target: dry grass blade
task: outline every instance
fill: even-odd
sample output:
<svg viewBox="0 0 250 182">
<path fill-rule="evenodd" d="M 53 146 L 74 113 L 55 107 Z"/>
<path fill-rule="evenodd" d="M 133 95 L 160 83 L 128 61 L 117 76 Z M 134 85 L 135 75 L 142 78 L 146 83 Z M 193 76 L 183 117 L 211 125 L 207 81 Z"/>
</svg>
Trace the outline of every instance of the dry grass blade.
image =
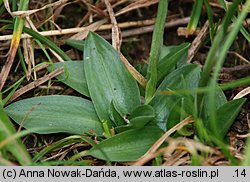
<svg viewBox="0 0 250 182">
<path fill-rule="evenodd" d="M 45 36 L 52 36 L 69 34 L 73 34 L 81 32 L 86 30 L 87 27 L 79 27 L 77 28 L 72 28 L 57 30 L 53 30 L 38 32 L 40 35 Z M 155 21 L 153 20 L 145 20 L 143 21 L 134 21 L 128 22 L 118 23 L 119 28 L 126 28 L 142 26 L 151 25 L 155 23 Z M 104 24 L 106 25 L 102 25 L 96 30 L 107 30 L 111 29 L 113 25 L 111 24 Z M 1 36 L 0 37 L 0 41 L 12 40 L 13 35 L 3 35 Z M 27 34 L 22 34 L 21 37 L 21 39 L 27 38 L 31 38 L 31 36 Z M 34 30 L 33 27 L 32 29 Z"/>
<path fill-rule="evenodd" d="M 37 107 L 41 105 L 41 103 L 34 105 L 25 115 L 23 119 L 20 124 L 19 129 L 18 127 L 17 133 L 20 133 L 25 121 L 31 112 L 35 110 Z"/>
<path fill-rule="evenodd" d="M 204 160 L 202 165 L 205 166 L 225 166 L 229 165 L 229 161 L 224 159 L 226 158 L 222 155 L 220 155 L 216 156 L 218 155 L 214 156 L 208 157 Z"/>
<path fill-rule="evenodd" d="M 33 89 L 49 80 L 55 77 L 64 72 L 64 68 L 63 67 L 58 69 L 57 69 L 54 71 L 45 76 L 34 81 L 23 87 L 16 91 L 10 99 L 8 103 L 11 102 L 20 96 L 29 91 L 32 89 Z"/>
<path fill-rule="evenodd" d="M 152 159 L 152 156 L 156 151 L 168 137 L 178 129 L 183 126 L 185 125 L 193 122 L 193 120 L 191 116 L 189 116 L 169 130 L 159 139 L 158 139 L 152 147 L 139 159 L 137 159 L 139 160 L 132 165 L 136 166 L 140 166 L 144 164 L 148 161 Z"/>
<path fill-rule="evenodd" d="M 102 9 L 98 7 L 98 3 L 97 5 L 93 5 L 87 2 L 83 2 L 88 6 L 89 11 L 90 9 L 89 13 L 92 14 L 89 16 L 93 16 L 89 18 L 92 20 L 94 19 L 92 18 L 96 15 L 98 15 L 102 17 L 102 16 L 107 17 L 108 17 L 108 15 L 105 10 L 102 10 Z"/>
<path fill-rule="evenodd" d="M 201 143 L 192 139 L 184 138 L 177 139 L 177 141 L 179 144 L 182 144 L 182 146 L 186 146 L 187 151 L 189 151 L 191 153 L 195 153 L 196 151 L 200 151 L 213 154 L 214 152 L 214 154 L 218 154 L 218 155 L 222 153 L 217 150 L 212 148 Z"/>
<path fill-rule="evenodd" d="M 91 31 L 95 31 L 102 25 L 105 23 L 106 23 L 107 19 L 103 19 L 103 20 L 98 21 L 94 23 L 93 23 L 86 27 L 76 34 L 70 37 L 69 39 L 80 40 L 82 40 L 87 37 L 87 36 L 90 30 Z"/>
<path fill-rule="evenodd" d="M 242 135 L 237 135 L 238 138 L 250 138 L 250 133 Z"/>
<path fill-rule="evenodd" d="M 147 33 L 152 32 L 154 28 L 154 25 L 148 25 L 150 26 L 141 27 L 129 30 L 122 31 L 121 34 L 123 38 L 128 37 L 134 36 Z M 190 18 L 191 17 L 187 17 L 183 18 L 175 20 L 168 22 L 166 22 L 165 26 L 166 30 L 168 28 L 177 27 L 175 26 L 185 25 L 189 22 Z M 108 38 L 111 36 L 107 37 L 109 36 L 106 37 Z"/>
<path fill-rule="evenodd" d="M 109 1 L 107 0 L 105 0 L 105 3 L 109 13 L 110 18 L 112 25 L 112 44 L 115 49 L 120 53 L 120 57 L 122 61 L 128 70 L 131 74 L 138 82 L 139 83 L 144 87 L 146 86 L 146 81 L 144 77 L 135 69 L 123 55 L 120 51 L 121 44 L 122 42 L 119 29 L 114 13 L 111 5 Z"/>
<path fill-rule="evenodd" d="M 233 100 L 241 98 L 249 94 L 250 92 L 250 87 L 248 87 L 244 89 L 239 92 L 233 99 Z"/>
<path fill-rule="evenodd" d="M 169 138 L 167 139 L 168 143 L 168 146 L 160 149 L 147 155 L 147 158 L 144 159 L 144 161 L 140 161 L 142 162 L 135 165 L 143 165 L 147 162 L 160 155 L 160 154 L 164 154 L 164 159 L 167 161 L 162 165 L 178 165 L 183 164 L 185 165 L 191 163 L 190 158 L 190 156 L 182 157 L 184 156 L 190 153 L 190 154 L 197 155 L 197 151 L 203 152 L 209 154 L 214 154 L 218 156 L 220 156 L 220 158 L 224 158 L 224 156 L 221 152 L 216 149 L 212 148 L 194 140 L 185 138 L 179 138 L 175 139 Z M 179 151 L 180 151 L 179 155 L 174 155 Z"/>
<path fill-rule="evenodd" d="M 5 65 L 4 65 L 0 74 L 0 91 L 1 91 L 6 81 L 15 58 L 16 54 L 20 41 L 20 40 L 24 25 L 24 20 L 20 18 L 17 17 L 15 20 L 14 26 L 13 37 L 11 43 L 9 52 Z M 21 1 L 19 7 L 20 10 L 26 10 L 28 7 L 29 0 L 25 1 Z M 5 2 L 4 1 L 6 7 L 7 6 L 6 8 L 10 8 L 8 6 L 9 4 Z"/>
<path fill-rule="evenodd" d="M 139 1 L 134 1 L 136 2 L 132 3 L 119 11 L 115 14 L 115 16 L 119 16 L 130 11 L 144 7 L 147 7 L 155 4 L 158 3 L 158 0 L 137 0 Z"/>
<path fill-rule="evenodd" d="M 197 36 L 192 43 L 188 51 L 188 54 L 187 63 L 191 63 L 191 62 L 193 58 L 196 54 L 204 41 L 207 36 L 209 32 L 209 24 L 207 20 L 206 22 L 201 30 Z"/>
<path fill-rule="evenodd" d="M 27 27 L 28 27 L 37 32 L 38 32 L 37 28 L 35 26 L 31 20 L 30 20 L 29 16 L 26 17 L 26 21 Z M 49 49 L 51 52 L 60 62 L 64 62 L 64 60 L 54 51 L 50 48 Z M 36 81 L 36 70 L 34 70 L 34 75 Z M 35 65 L 34 60 L 30 59 L 34 62 L 32 62 L 34 68 Z"/>
<path fill-rule="evenodd" d="M 238 58 L 240 59 L 238 60 L 242 60 L 240 61 L 247 63 L 245 64 L 250 64 L 250 61 L 248 60 L 238 53 L 234 51 L 228 51 L 229 54 L 233 54 L 234 55 Z"/>
<path fill-rule="evenodd" d="M 144 27 L 136 28 L 131 30 L 123 31 L 121 33 L 122 37 L 125 37 L 134 36 L 150 32 L 152 32 L 154 27 L 155 20 L 145 20 L 143 21 L 134 21 L 128 22 L 118 23 L 118 27 L 121 29 L 143 26 Z M 40 35 L 45 36 L 53 36 L 60 35 L 73 34 L 81 32 L 86 30 L 86 27 L 80 27 L 78 28 L 71 28 L 58 30 L 54 30 L 38 32 Z M 187 24 L 189 22 L 190 18 L 191 17 L 187 17 L 183 18 L 168 22 L 165 24 L 165 28 L 169 28 Z M 107 30 L 111 29 L 113 25 L 111 24 L 104 24 L 106 25 L 102 25 L 97 29 L 98 31 Z M 1 36 L 0 37 L 0 41 L 4 41 L 11 40 L 13 36 L 14 35 L 3 35 Z M 31 36 L 27 34 L 21 34 L 21 39 L 27 38 L 31 38 Z M 107 35 L 103 36 L 108 39 L 111 39 L 111 36 L 105 36 Z"/>
<path fill-rule="evenodd" d="M 28 81 L 29 80 L 30 80 L 32 69 L 31 71 L 32 65 L 34 69 L 35 65 L 34 50 L 32 47 L 32 42 L 30 38 L 26 38 L 28 39 L 23 39 L 22 44 L 23 42 L 24 59 L 25 61 L 28 66 L 28 71 L 26 76 Z M 36 81 L 36 73 L 34 70 L 34 78 Z M 29 26 L 27 22 L 26 21 L 25 23 L 28 28 Z"/>
<path fill-rule="evenodd" d="M 141 86 L 145 87 L 147 82 L 145 78 L 133 67 L 122 53 L 120 53 L 120 57 L 122 61 L 131 74 Z"/>
<path fill-rule="evenodd" d="M 121 0 L 117 1 L 114 1 L 114 5 L 113 3 L 112 8 L 114 8 L 118 6 L 120 6 L 130 1 L 131 0 Z"/>
<path fill-rule="evenodd" d="M 51 7 L 58 6 L 67 2 L 69 0 L 60 0 L 58 1 L 57 1 L 53 3 L 48 4 L 42 7 L 42 8 L 31 10 L 21 11 L 11 12 L 9 8 L 9 7 L 10 6 L 7 6 L 7 2 L 5 6 L 9 13 L 13 16 L 17 16 L 22 17 L 28 16 L 37 12 L 45 9 Z M 4 0 L 5 3 L 8 0 Z M 8 7 L 8 10 L 7 8 Z"/>
<path fill-rule="evenodd" d="M 164 166 L 174 166 L 185 165 L 190 163 L 190 157 L 188 154 L 187 156 L 188 152 L 184 151 L 183 151 L 178 150 L 174 152 L 170 155 L 164 152 L 164 157 L 163 155 L 164 161 L 165 162 L 161 165 Z"/>
<path fill-rule="evenodd" d="M 12 45 L 7 59 L 5 65 L 4 65 L 0 74 L 0 91 L 1 91 L 5 83 L 11 68 L 14 61 L 14 59 L 16 54 L 17 48 L 18 43 L 19 45 L 19 41 L 11 44 Z"/>
<path fill-rule="evenodd" d="M 112 44 L 115 49 L 120 52 L 120 49 L 122 41 L 121 38 L 119 28 L 115 17 L 114 14 L 112 7 L 109 1 L 110 0 L 105 0 L 105 2 L 110 18 L 112 25 Z"/>
<path fill-rule="evenodd" d="M 203 152 L 210 154 L 214 154 L 224 158 L 224 155 L 223 155 L 217 150 L 198 142 L 191 139 L 183 138 L 171 139 L 173 138 L 169 138 L 167 139 L 168 143 L 168 146 L 160 149 L 159 150 L 152 153 L 148 154 L 146 158 L 135 165 L 143 165 L 147 162 L 160 155 L 160 154 L 164 154 L 164 158 L 165 162 L 162 164 L 165 165 L 170 166 L 175 165 L 175 166 L 183 164 L 184 165 L 191 163 L 190 156 L 188 155 L 189 153 L 194 155 L 198 155 L 197 154 L 198 151 Z"/>
<path fill-rule="evenodd" d="M 4 4 L 5 7 L 9 14 L 12 14 L 9 4 L 8 0 L 3 0 Z"/>
</svg>

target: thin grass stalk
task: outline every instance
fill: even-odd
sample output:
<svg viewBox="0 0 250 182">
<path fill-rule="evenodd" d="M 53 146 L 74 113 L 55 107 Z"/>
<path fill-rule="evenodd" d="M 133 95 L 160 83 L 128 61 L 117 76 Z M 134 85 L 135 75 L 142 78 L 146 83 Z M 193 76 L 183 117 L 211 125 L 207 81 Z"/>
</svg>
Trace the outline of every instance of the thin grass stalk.
<svg viewBox="0 0 250 182">
<path fill-rule="evenodd" d="M 208 19 L 209 25 L 210 34 L 210 38 L 211 42 L 213 41 L 215 32 L 215 29 L 213 17 L 213 12 L 211 7 L 208 1 L 209 0 L 204 0 L 204 3 L 206 7 Z"/>
<path fill-rule="evenodd" d="M 235 6 L 231 6 L 230 11 L 228 11 L 223 21 L 221 29 L 217 32 L 217 34 L 214 39 L 212 47 L 211 47 L 207 57 L 199 83 L 199 87 L 206 87 L 208 84 L 210 79 L 210 75 L 212 71 L 213 67 L 217 61 L 220 56 L 221 58 L 221 51 L 217 51 L 222 48 L 220 47 L 223 45 L 224 48 L 224 44 L 222 44 L 222 43 L 223 39 L 227 33 L 227 29 L 233 16 L 235 11 L 236 11 L 237 7 L 240 2 L 240 0 L 236 0 L 233 5 Z M 202 110 L 202 104 L 203 94 L 198 94 L 197 100 L 197 104 L 198 110 Z"/>
<path fill-rule="evenodd" d="M 71 61 L 71 58 L 62 50 L 53 42 L 47 38 L 45 38 L 45 37 L 41 35 L 37 32 L 29 28 L 25 27 L 23 27 L 23 32 L 28 34 L 34 38 L 38 40 L 42 43 L 43 43 L 53 50 L 54 51 L 65 61 Z M 14 27 L 11 25 L 7 25 L 6 27 L 7 29 L 11 29 Z"/>
<path fill-rule="evenodd" d="M 192 93 L 203 94 L 207 93 L 211 90 L 210 89 L 209 87 L 198 87 L 200 88 L 188 89 L 181 89 L 172 91 L 168 90 L 163 90 L 158 94 L 167 95 L 178 95 L 183 94 L 192 95 Z M 216 89 L 217 92 L 219 88 L 222 89 L 223 91 L 227 90 L 231 90 L 235 88 L 243 86 L 248 85 L 250 84 L 250 77 L 245 77 L 247 78 L 242 78 L 232 82 L 220 84 L 219 85 Z"/>
<path fill-rule="evenodd" d="M 209 102 L 208 102 L 210 110 L 212 111 L 211 116 L 212 130 L 215 135 L 215 136 L 220 137 L 219 132 L 220 129 L 216 127 L 216 121 L 215 106 L 216 86 L 218 77 L 223 64 L 226 57 L 228 51 L 231 46 L 235 40 L 238 33 L 242 24 L 248 13 L 249 7 L 250 9 L 250 1 L 247 1 L 244 6 L 241 13 L 240 13 L 238 18 L 235 22 L 234 24 L 234 28 L 227 36 L 222 48 L 221 49 L 220 54 L 216 63 L 214 70 L 209 87 L 210 87 L 211 91 L 209 93 Z"/>
<path fill-rule="evenodd" d="M 155 92 L 157 84 L 157 63 L 159 58 L 160 50 L 163 44 L 163 41 L 164 27 L 166 19 L 168 7 L 168 0 L 160 0 L 158 6 L 156 22 L 155 27 L 153 33 L 150 55 L 149 60 L 149 65 L 147 73 L 147 77 L 148 81 L 146 86 L 145 95 L 145 103 L 148 104 L 151 100 Z"/>
<path fill-rule="evenodd" d="M 15 138 L 15 139 L 6 143 L 5 149 L 11 152 L 18 162 L 22 165 L 29 165 L 31 162 L 30 156 L 26 150 L 25 146 L 24 146 L 19 138 Z M 13 136 L 16 132 L 14 127 L 6 114 L 3 109 L 2 104 L 1 102 L 0 105 L 0 139 L 1 143 L 5 140 Z"/>
<path fill-rule="evenodd" d="M 240 30 L 241 34 L 245 37 L 248 42 L 250 42 L 250 35 L 246 29 L 245 28 L 245 27 L 241 25 Z M 220 5 L 221 4 L 225 11 L 228 11 L 228 6 L 224 0 L 219 0 Z M 233 23 L 236 19 L 236 17 L 235 17 L 232 19 Z"/>
<path fill-rule="evenodd" d="M 192 11 L 191 15 L 190 20 L 187 27 L 189 35 L 190 33 L 192 34 L 196 29 L 200 18 L 203 2 L 203 0 L 195 0 L 195 1 Z"/>
</svg>

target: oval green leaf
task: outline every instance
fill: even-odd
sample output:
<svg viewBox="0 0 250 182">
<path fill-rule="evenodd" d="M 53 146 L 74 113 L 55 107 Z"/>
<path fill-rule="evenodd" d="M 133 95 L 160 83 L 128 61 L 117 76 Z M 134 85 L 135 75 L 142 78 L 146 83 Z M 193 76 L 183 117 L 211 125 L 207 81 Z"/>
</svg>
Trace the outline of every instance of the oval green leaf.
<svg viewBox="0 0 250 182">
<path fill-rule="evenodd" d="M 164 130 L 166 130 L 166 125 L 167 119 L 169 115 L 170 110 L 172 109 L 178 99 L 183 97 L 185 96 L 179 95 L 165 95 L 161 94 L 161 91 L 174 90 L 186 89 L 190 89 L 197 88 L 200 75 L 200 69 L 197 65 L 191 64 L 182 67 L 172 72 L 167 76 L 165 78 L 157 89 L 156 94 L 152 100 L 149 104 L 154 108 L 156 113 L 156 117 L 155 119 L 159 126 Z"/>
<path fill-rule="evenodd" d="M 144 126 L 155 117 L 155 112 L 152 106 L 148 105 L 142 105 L 138 107 L 133 111 L 129 117 L 130 122 L 133 127 L 136 128 L 142 127 Z"/>
<path fill-rule="evenodd" d="M 54 69 L 56 69 L 64 66 L 65 68 L 65 72 L 56 77 L 59 80 L 73 89 L 82 94 L 88 97 L 89 97 L 89 93 L 85 76 L 84 69 L 84 62 L 82 61 L 68 61 L 66 62 L 59 62 L 54 64 Z M 53 71 L 52 68 L 52 66 L 51 66 L 47 68 L 50 72 Z"/>
<path fill-rule="evenodd" d="M 109 161 L 134 161 L 146 153 L 149 148 L 160 138 L 163 133 L 162 130 L 157 127 L 144 127 L 142 128 L 129 130 L 116 135 L 111 138 L 105 140 L 96 145 L 89 151 L 89 155 L 90 155 L 97 158 Z"/>
<path fill-rule="evenodd" d="M 71 96 L 43 96 L 39 97 L 34 97 L 29 99 L 25 99 L 14 103 L 6 107 L 5 110 L 12 119 L 19 124 L 23 123 L 22 125 L 27 129 L 39 129 L 37 133 L 42 134 L 56 133 L 61 132 L 73 134 L 83 134 L 86 132 L 93 132 L 99 135 L 103 133 L 101 124 L 97 116 L 91 101 L 79 97 Z"/>
<path fill-rule="evenodd" d="M 109 112 L 110 104 L 112 100 L 115 102 L 119 113 L 121 113 L 123 116 L 132 112 L 136 107 L 140 105 L 140 98 L 138 86 L 136 82 L 122 62 L 118 53 L 110 44 L 101 37 L 94 33 L 90 32 L 85 42 L 84 51 L 84 66 L 85 74 L 90 95 L 100 120 L 108 120 L 110 125 L 114 125 L 113 124 L 109 117 Z"/>
<path fill-rule="evenodd" d="M 190 108 L 190 105 L 188 105 L 185 97 L 183 98 L 178 98 L 174 104 L 173 103 L 173 107 L 170 112 L 168 118 L 167 126 L 167 130 L 171 129 L 173 127 L 192 113 L 188 111 L 188 108 Z"/>
<path fill-rule="evenodd" d="M 127 123 L 125 126 L 124 124 L 115 128 L 115 130 L 119 133 L 127 130 L 139 128 L 143 127 L 148 124 L 155 118 L 155 112 L 151 105 L 142 105 L 138 107 L 131 113 L 131 114 L 127 119 Z"/>
<path fill-rule="evenodd" d="M 122 125 L 126 124 L 124 119 L 117 109 L 116 102 L 115 104 L 114 100 L 112 100 L 110 105 L 109 112 L 109 116 L 111 120 L 112 120 L 116 127 L 117 126 L 124 126 Z"/>
<path fill-rule="evenodd" d="M 157 67 L 157 75 L 158 83 L 159 83 L 163 80 L 165 76 L 169 74 L 177 64 L 179 61 L 183 60 L 183 56 L 185 59 L 188 51 L 189 46 L 190 48 L 190 43 L 184 43 L 182 44 L 177 46 L 171 47 L 170 52 L 165 56 L 161 59 L 160 59 L 158 64 Z"/>
<path fill-rule="evenodd" d="M 220 85 L 215 86 L 217 87 L 216 93 L 215 108 L 216 109 L 220 108 L 222 106 L 227 103 L 227 99 L 223 91 L 219 86 Z M 209 107 L 209 92 L 208 92 L 204 94 L 203 101 L 204 99 L 202 107 L 203 110 L 201 112 L 206 120 L 209 116 L 211 112 L 212 108 Z M 205 120 L 205 125 L 207 125 L 206 121 Z"/>
</svg>

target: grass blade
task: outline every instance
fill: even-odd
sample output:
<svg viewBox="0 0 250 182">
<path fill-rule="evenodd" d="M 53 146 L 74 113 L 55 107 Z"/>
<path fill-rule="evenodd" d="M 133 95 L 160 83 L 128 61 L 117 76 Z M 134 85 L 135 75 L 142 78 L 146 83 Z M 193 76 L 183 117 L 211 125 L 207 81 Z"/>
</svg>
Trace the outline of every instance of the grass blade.
<svg viewBox="0 0 250 182">
<path fill-rule="evenodd" d="M 196 67 L 198 66 L 193 64 L 188 64 L 172 72 L 167 76 L 165 78 L 162 82 L 157 89 L 156 93 L 152 100 L 151 99 L 150 105 L 154 108 L 156 113 L 156 117 L 155 119 L 157 124 L 164 130 L 166 130 L 166 124 L 169 113 L 172 108 L 178 99 L 184 97 L 181 95 L 162 95 L 161 92 L 166 90 L 171 91 L 173 91 L 181 89 L 185 89 L 192 90 L 196 88 L 197 88 L 200 74 L 200 68 Z M 179 81 L 183 79 L 185 82 Z M 189 93 L 193 95 L 195 93 Z"/>
<path fill-rule="evenodd" d="M 163 42 L 164 26 L 166 19 L 168 7 L 168 0 L 160 0 L 158 6 L 158 8 L 156 22 L 154 30 L 153 35 L 152 41 L 150 54 L 149 61 L 149 65 L 147 75 L 148 81 L 146 86 L 145 97 L 145 103 L 148 104 L 151 100 L 155 92 L 157 84 L 157 63 L 159 58 L 160 52 Z"/>
<path fill-rule="evenodd" d="M 29 154 L 27 152 L 25 147 L 22 143 L 20 139 L 15 139 L 7 144 L 5 147 L 5 148 L 13 154 L 17 160 L 21 165 L 28 165 L 32 162 L 31 161 Z M 4 111 L 1 102 L 0 105 L 0 143 L 5 140 L 7 139 L 16 133 L 15 129 L 8 117 Z M 1 147 L 0 150 L 2 150 Z"/>
<path fill-rule="evenodd" d="M 247 30 L 246 30 L 244 26 L 241 25 L 240 30 L 240 31 L 245 38 L 246 38 L 249 43 L 250 41 L 250 35 Z M 219 0 L 220 5 L 221 4 L 225 11 L 228 11 L 228 7 L 225 1 L 223 0 Z M 233 23 L 236 19 L 236 18 L 235 16 L 233 19 Z"/>
<path fill-rule="evenodd" d="M 201 12 L 203 3 L 203 0 L 195 0 L 195 3 L 193 7 L 191 16 L 190 21 L 188 24 L 187 29 L 188 29 L 188 33 L 191 34 L 196 30 L 200 17 Z"/>
<path fill-rule="evenodd" d="M 32 158 L 33 163 L 37 163 L 40 159 L 41 160 L 43 156 L 51 151 L 56 150 L 54 149 L 59 149 L 63 147 L 71 144 L 71 145 L 75 143 L 81 142 L 83 137 L 85 136 L 73 135 L 72 136 L 66 137 L 49 145 L 36 154 L 33 159 Z"/>
<path fill-rule="evenodd" d="M 216 118 L 215 103 L 215 99 L 217 80 L 219 74 L 224 61 L 228 50 L 231 46 L 240 29 L 242 21 L 244 20 L 247 14 L 247 10 L 250 6 L 250 1 L 247 1 L 244 7 L 237 20 L 234 24 L 234 28 L 231 32 L 227 34 L 227 30 L 234 15 L 234 13 L 238 8 L 240 1 L 241 0 L 237 0 L 231 5 L 223 21 L 222 26 L 219 30 L 214 40 L 214 42 L 209 52 L 200 81 L 199 86 L 201 87 L 206 86 L 209 82 L 209 97 L 208 101 L 209 109 L 211 112 L 210 118 L 211 118 L 210 122 L 212 122 L 211 127 L 213 131 L 214 135 L 220 138 L 219 132 L 216 123 L 217 119 Z M 197 101 L 198 99 L 198 107 L 201 107 L 201 101 L 203 96 L 199 95 Z M 210 74 L 213 68 L 214 66 L 214 70 L 212 78 L 210 80 Z M 221 42 L 224 42 L 222 47 Z"/>
<path fill-rule="evenodd" d="M 16 55 L 20 41 L 20 40 L 24 25 L 24 19 L 22 19 L 18 17 L 17 16 L 15 22 L 14 26 L 13 37 L 11 43 L 9 54 L 5 64 L 0 74 L 0 89 L 1 91 L 3 87 L 8 76 Z M 20 11 L 22 11 L 27 10 L 29 2 L 29 0 L 22 0 L 24 1 L 20 1 L 20 5 L 18 9 Z"/>
<path fill-rule="evenodd" d="M 23 31 L 26 33 L 30 35 L 34 38 L 45 44 L 58 54 L 64 61 L 71 61 L 71 57 L 70 59 L 66 53 L 62 50 L 54 43 L 48 39 L 41 35 L 37 32 L 26 27 L 25 28 L 24 26 Z"/>
<path fill-rule="evenodd" d="M 29 28 L 25 27 L 23 27 L 23 32 L 28 34 L 34 38 L 38 40 L 46 45 L 54 51 L 65 61 L 72 61 L 70 57 L 67 57 L 69 56 L 54 43 L 50 40 L 41 35 L 37 32 Z M 13 25 L 8 25 L 4 28 L 9 29 L 13 29 Z"/>
<path fill-rule="evenodd" d="M 161 59 L 159 61 L 157 67 L 157 76 L 158 84 L 161 83 L 161 82 L 171 71 L 177 65 L 178 61 L 180 62 L 182 57 L 187 54 L 188 50 L 188 49 L 190 46 L 190 44 L 188 43 L 184 43 L 180 45 L 173 48 L 172 49 L 169 54 L 168 54 Z"/>
<path fill-rule="evenodd" d="M 215 53 L 217 53 L 219 48 L 220 48 L 221 43 L 224 37 L 226 32 L 225 31 L 225 25 L 228 24 L 228 21 L 231 17 L 232 19 L 232 12 L 235 12 L 236 8 L 235 7 L 231 7 L 231 8 L 235 8 L 230 11 L 231 13 L 226 15 L 226 16 L 223 22 L 222 30 L 220 29 L 215 38 L 212 46 L 208 54 L 204 67 L 199 84 L 200 87 L 204 87 L 207 85 L 210 78 L 210 74 L 213 68 L 213 67 L 219 56 L 219 55 Z M 199 97 L 198 102 L 200 102 L 201 97 L 200 99 Z M 238 5 L 239 4 L 239 0 L 237 0 Z M 225 47 L 224 45 L 223 47 Z M 221 53 L 220 54 L 221 56 Z"/>
<path fill-rule="evenodd" d="M 246 156 L 243 162 L 242 163 L 243 166 L 250 166 L 250 139 L 248 136 L 248 138 L 245 150 L 245 156 Z"/>
<path fill-rule="evenodd" d="M 215 32 L 215 28 L 213 18 L 213 12 L 211 7 L 208 1 L 209 0 L 204 0 L 204 3 L 206 7 L 208 19 L 209 24 L 210 36 L 211 41 L 213 41 Z"/>
<path fill-rule="evenodd" d="M 217 79 L 218 77 L 222 66 L 227 54 L 227 52 L 231 46 L 237 35 L 240 29 L 241 25 L 243 21 L 246 17 L 248 13 L 248 11 L 250 7 L 250 1 L 247 1 L 244 6 L 243 10 L 242 11 L 239 15 L 238 19 L 234 22 L 234 29 L 230 32 L 226 38 L 225 42 L 220 52 L 220 55 L 216 63 L 213 75 L 211 79 L 210 88 L 211 90 L 209 94 L 209 102 L 210 108 L 213 108 L 213 110 L 211 114 L 211 121 L 213 133 L 216 135 L 214 136 L 220 137 L 219 132 L 220 128 L 217 127 L 216 122 L 217 121 L 216 116 L 216 111 L 214 110 L 215 100 L 215 90 L 217 82 Z M 238 8 L 238 4 L 236 3 L 231 6 L 236 5 L 237 5 Z M 228 21 L 226 21 L 225 26 L 227 22 Z"/>
</svg>

